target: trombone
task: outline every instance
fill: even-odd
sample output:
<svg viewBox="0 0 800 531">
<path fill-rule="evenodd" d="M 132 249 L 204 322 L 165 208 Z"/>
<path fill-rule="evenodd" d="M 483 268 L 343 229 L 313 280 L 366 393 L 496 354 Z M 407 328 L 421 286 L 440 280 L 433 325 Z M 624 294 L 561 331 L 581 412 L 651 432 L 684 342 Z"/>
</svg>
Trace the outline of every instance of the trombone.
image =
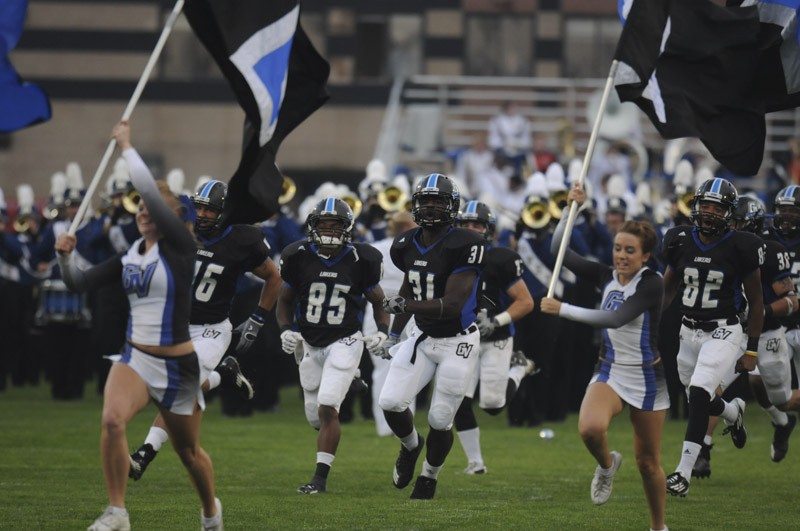
<svg viewBox="0 0 800 531">
<path fill-rule="evenodd" d="M 17 216 L 14 221 L 13 224 L 14 231 L 18 234 L 22 234 L 26 232 L 30 229 L 31 225 L 31 214 L 25 213 Z"/>
<path fill-rule="evenodd" d="M 132 214 L 136 214 L 139 208 L 139 204 L 141 201 L 141 195 L 136 189 L 130 189 L 122 198 L 122 206 L 127 213 Z"/>
<path fill-rule="evenodd" d="M 292 178 L 287 176 L 283 176 L 281 192 L 278 201 L 279 205 L 285 205 L 289 203 L 295 196 L 297 191 L 297 187 L 295 182 Z"/>
<path fill-rule="evenodd" d="M 560 220 L 563 210 L 568 204 L 568 193 L 567 189 L 562 191 L 556 191 L 551 194 L 548 202 L 549 212 L 552 218 L 556 220 Z"/>
<path fill-rule="evenodd" d="M 535 198 L 523 207 L 520 218 L 525 226 L 533 230 L 538 230 L 547 226 L 553 218 L 552 214 L 552 210 L 548 203 L 538 198 Z"/>
<path fill-rule="evenodd" d="M 382 209 L 387 212 L 396 212 L 405 209 L 408 202 L 409 201 L 408 194 L 399 187 L 392 185 L 388 185 L 378 192 L 377 197 L 377 202 Z"/>
<path fill-rule="evenodd" d="M 678 211 L 684 216 L 688 218 L 691 218 L 692 203 L 695 195 L 693 191 L 682 186 L 676 187 L 676 203 Z"/>
<path fill-rule="evenodd" d="M 341 200 L 348 204 L 353 212 L 354 219 L 357 219 L 360 215 L 362 208 L 363 204 L 359 197 L 352 193 L 353 192 L 348 192 L 340 197 Z"/>
</svg>

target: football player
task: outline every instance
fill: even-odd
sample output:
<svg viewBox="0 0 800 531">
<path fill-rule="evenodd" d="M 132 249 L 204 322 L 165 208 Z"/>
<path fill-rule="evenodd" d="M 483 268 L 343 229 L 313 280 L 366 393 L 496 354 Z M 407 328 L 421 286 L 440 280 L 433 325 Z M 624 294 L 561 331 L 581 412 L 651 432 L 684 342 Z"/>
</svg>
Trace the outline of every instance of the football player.
<svg viewBox="0 0 800 531">
<path fill-rule="evenodd" d="M 747 435 L 743 421 L 744 401 L 738 398 L 726 403 L 715 391 L 734 367 L 737 373 L 755 369 L 759 341 L 764 315 L 760 268 L 766 258 L 762 241 L 753 234 L 731 230 L 730 225 L 737 196 L 736 188 L 725 179 L 715 178 L 702 183 L 693 197 L 691 218 L 694 226 L 685 225 L 672 228 L 665 235 L 663 246 L 667 268 L 664 279 L 665 291 L 664 308 L 668 307 L 675 295 L 681 293 L 682 323 L 677 361 L 679 377 L 689 393 L 689 418 L 680 460 L 675 472 L 667 476 L 667 493 L 684 497 L 688 492 L 692 469 L 702 446 L 710 415 L 721 416 L 728 426 L 724 433 L 731 433 L 735 447 L 743 448 Z M 738 319 L 740 293 L 743 285 L 749 306 L 748 336 L 744 354 L 739 358 L 745 335 Z"/>
<path fill-rule="evenodd" d="M 481 337 L 478 366 L 475 371 L 465 397 L 456 413 L 454 421 L 459 439 L 468 459 L 468 465 L 464 472 L 469 475 L 487 473 L 480 446 L 480 430 L 472 406 L 475 391 L 480 380 L 479 406 L 492 416 L 499 414 L 516 392 L 523 377 L 534 372 L 534 363 L 521 351 L 513 351 L 514 322 L 533 310 L 534 302 L 522 278 L 522 260 L 516 252 L 508 248 L 492 246 L 497 221 L 494 213 L 485 203 L 471 200 L 456 217 L 456 226 L 471 230 L 481 235 L 486 242 L 485 265 L 480 277 L 481 293 L 477 323 Z"/>
<path fill-rule="evenodd" d="M 356 374 L 364 347 L 372 354 L 381 354 L 387 337 L 389 317 L 382 305 L 384 294 L 379 283 L 382 275 L 382 255 L 367 243 L 352 243 L 353 211 L 343 200 L 331 197 L 318 202 L 307 218 L 308 239 L 295 242 L 286 247 L 282 253 L 280 273 L 283 279 L 276 314 L 281 333 L 282 348 L 287 353 L 303 359 L 299 363 L 300 382 L 303 389 L 306 419 L 318 431 L 316 469 L 311 481 L 298 487 L 298 493 L 309 494 L 325 492 L 327 480 L 340 438 L 339 408 Z M 361 334 L 364 297 L 373 305 L 373 314 L 378 330 L 376 334 L 365 337 Z M 292 330 L 295 322 L 300 332 Z"/>
<path fill-rule="evenodd" d="M 234 388 L 247 399 L 252 399 L 254 392 L 252 386 L 242 373 L 235 357 L 222 359 L 232 341 L 233 333 L 229 315 L 238 277 L 248 271 L 265 281 L 258 306 L 250 317 L 237 328 L 239 338 L 235 348 L 237 354 L 246 351 L 254 341 L 264 323 L 267 312 L 274 306 L 280 286 L 280 277 L 276 265 L 270 258 L 270 248 L 259 228 L 247 225 L 231 225 L 223 228 L 222 213 L 225 205 L 227 187 L 222 181 L 212 180 L 198 189 L 191 199 L 196 211 L 194 229 L 198 244 L 192 288 L 192 300 L 190 320 L 190 335 L 200 363 L 202 390 L 206 392 L 219 386 L 222 381 Z M 144 442 L 130 457 L 129 477 L 137 481 L 169 437 L 160 414 L 155 420 Z"/>
<path fill-rule="evenodd" d="M 435 377 L 435 385 L 428 414 L 429 432 L 426 458 L 411 495 L 411 499 L 430 499 L 434 497 L 438 475 L 453 444 L 452 424 L 457 410 L 463 400 L 478 362 L 480 335 L 476 323 L 478 279 L 484 262 L 485 244 L 483 237 L 469 230 L 452 227 L 461 201 L 455 183 L 445 175 L 435 173 L 423 178 L 417 185 L 412 196 L 412 214 L 419 228 L 397 235 L 391 249 L 392 261 L 405 275 L 398 295 L 385 299 L 384 306 L 395 316 L 389 341 L 393 358 L 379 401 L 389 425 L 402 444 L 394 469 L 393 484 L 398 488 L 407 487 L 413 477 L 417 460 L 424 446 L 424 438 L 417 433 L 409 406 L 421 389 Z M 398 337 L 413 314 L 416 322 L 407 339 L 397 344 Z"/>
</svg>

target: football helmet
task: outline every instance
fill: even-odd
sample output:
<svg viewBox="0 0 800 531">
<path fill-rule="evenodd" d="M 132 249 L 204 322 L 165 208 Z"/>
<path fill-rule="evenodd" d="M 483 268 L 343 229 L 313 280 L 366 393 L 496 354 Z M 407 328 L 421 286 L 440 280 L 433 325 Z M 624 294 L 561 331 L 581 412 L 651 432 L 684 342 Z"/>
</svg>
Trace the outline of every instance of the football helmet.
<svg viewBox="0 0 800 531">
<path fill-rule="evenodd" d="M 443 174 L 433 173 L 421 179 L 417 185 L 412 196 L 412 213 L 415 223 L 424 228 L 429 228 L 444 225 L 452 225 L 460 206 L 460 194 L 457 186 L 453 180 Z"/>
<path fill-rule="evenodd" d="M 352 241 L 352 233 L 355 217 L 351 208 L 344 200 L 333 197 L 329 197 L 318 202 L 307 218 L 308 234 L 308 241 L 315 245 L 320 256 L 327 257 L 333 254 L 335 250 L 346 245 Z M 338 227 L 319 227 L 320 222 L 334 221 L 338 223 Z"/>
<path fill-rule="evenodd" d="M 763 204 L 760 200 L 750 196 L 744 195 L 738 198 L 735 205 L 732 219 L 735 229 L 741 231 L 750 232 L 759 235 L 762 233 L 765 217 L 765 209 Z"/>
<path fill-rule="evenodd" d="M 800 231 L 800 186 L 796 185 L 792 185 L 782 189 L 775 198 L 775 215 L 773 223 L 774 228 L 783 236 L 789 238 L 793 238 L 797 236 Z"/>
<path fill-rule="evenodd" d="M 691 204 L 691 220 L 701 234 L 708 236 L 716 236 L 725 232 L 729 227 L 738 194 L 733 184 L 723 178 L 715 178 L 704 181 L 697 189 Z M 702 212 L 700 208 L 702 203 L 714 203 L 722 206 L 724 210 L 722 214 L 713 213 L 708 211 Z"/>
<path fill-rule="evenodd" d="M 218 231 L 222 223 L 222 213 L 225 205 L 225 201 L 227 193 L 227 185 L 219 180 L 211 180 L 198 188 L 197 192 L 192 196 L 191 201 L 195 209 L 202 207 L 213 211 L 217 213 L 217 217 L 213 218 L 197 215 L 195 219 L 195 231 L 202 236 L 207 236 L 213 234 Z"/>
<path fill-rule="evenodd" d="M 460 225 L 466 222 L 475 222 L 483 225 L 486 229 L 483 235 L 486 241 L 492 241 L 496 228 L 497 218 L 488 205 L 482 202 L 473 200 L 468 203 L 463 210 L 459 211 L 456 217 L 456 225 Z"/>
</svg>

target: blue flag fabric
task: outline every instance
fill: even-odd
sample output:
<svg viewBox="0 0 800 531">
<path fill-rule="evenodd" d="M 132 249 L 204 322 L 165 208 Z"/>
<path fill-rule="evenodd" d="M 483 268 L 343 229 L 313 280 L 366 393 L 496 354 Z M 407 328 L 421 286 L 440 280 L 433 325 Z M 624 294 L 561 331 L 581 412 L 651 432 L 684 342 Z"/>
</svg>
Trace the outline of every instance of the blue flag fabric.
<svg viewBox="0 0 800 531">
<path fill-rule="evenodd" d="M 16 46 L 22 33 L 28 4 L 27 0 L 3 0 L 0 4 L 0 132 L 9 133 L 34 124 L 49 120 L 52 115 L 49 99 L 43 90 L 36 85 L 24 82 L 19 76 L 9 60 L 9 54 Z"/>
<path fill-rule="evenodd" d="M 183 10 L 196 35 L 213 57 L 232 88 L 235 96 L 246 115 L 241 162 L 230 180 L 224 216 L 226 224 L 264 221 L 279 209 L 278 203 L 283 177 L 274 162 L 281 142 L 291 131 L 328 100 L 326 85 L 330 69 L 328 63 L 318 54 L 300 25 L 298 1 L 294 0 L 189 0 Z"/>
</svg>

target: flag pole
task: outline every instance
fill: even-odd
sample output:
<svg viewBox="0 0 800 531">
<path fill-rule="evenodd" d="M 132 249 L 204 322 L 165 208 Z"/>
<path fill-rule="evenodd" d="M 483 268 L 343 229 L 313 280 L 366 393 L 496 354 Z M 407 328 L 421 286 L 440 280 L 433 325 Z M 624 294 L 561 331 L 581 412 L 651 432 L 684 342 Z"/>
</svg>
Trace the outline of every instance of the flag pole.
<svg viewBox="0 0 800 531">
<path fill-rule="evenodd" d="M 618 61 L 614 58 L 611 65 L 595 120 L 593 126 L 579 177 L 578 184 L 583 187 L 588 171 L 589 164 L 592 158 L 600 128 L 610 92 L 613 85 L 618 65 Z M 567 247 L 568 247 L 575 219 L 577 216 L 578 205 L 574 200 L 570 206 L 567 222 L 553 270 L 551 279 L 547 294 L 548 299 L 553 297 L 555 287 L 559 277 Z"/>
<path fill-rule="evenodd" d="M 185 0 L 177 0 L 175 5 L 167 20 L 165 25 L 131 97 L 120 120 L 125 121 L 129 119 L 148 81 L 149 77 L 178 18 L 183 8 Z M 82 201 L 78 211 L 69 228 L 69 233 L 74 234 L 85 216 L 94 193 L 116 147 L 116 141 L 111 139 Z"/>
</svg>

